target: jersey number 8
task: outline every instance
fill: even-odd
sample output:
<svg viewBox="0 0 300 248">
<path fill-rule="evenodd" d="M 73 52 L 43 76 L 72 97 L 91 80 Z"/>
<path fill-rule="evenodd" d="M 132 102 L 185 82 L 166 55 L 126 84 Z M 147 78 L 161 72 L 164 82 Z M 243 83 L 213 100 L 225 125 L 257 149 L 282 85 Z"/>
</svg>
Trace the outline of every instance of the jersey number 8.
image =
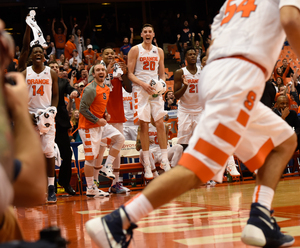
<svg viewBox="0 0 300 248">
<path fill-rule="evenodd" d="M 244 0 L 237 6 L 236 4 L 230 5 L 233 0 L 228 0 L 225 12 L 226 17 L 222 20 L 221 25 L 228 23 L 236 13 L 241 12 L 242 12 L 242 17 L 248 18 L 250 15 L 252 11 L 253 13 L 256 9 L 257 5 L 255 5 L 255 0 Z"/>
</svg>

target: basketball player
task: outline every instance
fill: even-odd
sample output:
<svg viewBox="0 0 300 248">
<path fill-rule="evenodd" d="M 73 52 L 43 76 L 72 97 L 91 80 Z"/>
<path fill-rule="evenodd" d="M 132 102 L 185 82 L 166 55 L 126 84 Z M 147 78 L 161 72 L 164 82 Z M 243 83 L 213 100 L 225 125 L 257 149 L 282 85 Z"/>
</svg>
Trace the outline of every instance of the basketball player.
<svg viewBox="0 0 300 248">
<path fill-rule="evenodd" d="M 199 103 L 199 96 L 198 91 L 200 74 L 201 70 L 196 64 L 197 60 L 196 51 L 193 47 L 188 47 L 184 52 L 185 59 L 187 62 L 187 66 L 180 69 L 175 72 L 174 77 L 174 94 L 176 99 L 180 100 L 178 104 L 178 139 L 177 143 L 182 145 L 185 150 L 186 148 L 195 128 L 198 123 L 202 109 L 201 105 Z"/>
<path fill-rule="evenodd" d="M 28 86 L 29 94 L 29 112 L 31 115 L 34 124 L 36 125 L 37 121 L 35 117 L 38 111 L 45 110 L 53 105 L 56 108 L 58 104 L 58 78 L 56 72 L 51 69 L 47 66 L 44 66 L 44 50 L 41 45 L 37 44 L 32 46 L 30 55 L 32 62 L 32 66 L 27 67 L 22 73 L 26 80 Z M 39 136 L 41 137 L 42 149 L 45 155 L 46 159 L 47 166 L 48 186 L 48 197 L 47 199 L 48 203 L 54 203 L 57 201 L 55 193 L 54 183 L 55 175 L 55 155 L 54 151 L 55 135 L 55 126 L 53 121 L 48 132 Z M 37 127 L 35 128 L 40 131 Z"/>
<path fill-rule="evenodd" d="M 206 66 L 201 73 L 199 88 L 200 101 L 204 107 L 198 124 L 186 150 L 178 164 L 175 168 L 157 178 L 145 188 L 143 192 L 107 216 L 91 220 L 86 225 L 87 231 L 94 241 L 101 247 L 108 247 L 114 242 L 127 248 L 135 223 L 152 211 L 192 188 L 217 176 L 222 177 L 226 161 L 231 154 L 235 153 L 251 171 L 258 169 L 250 214 L 247 224 L 242 233 L 242 240 L 245 244 L 263 247 L 274 247 L 291 246 L 294 242 L 294 238 L 281 232 L 270 211 L 275 189 L 285 167 L 295 150 L 297 143 L 297 139 L 293 130 L 282 119 L 261 103 L 260 99 L 264 89 L 264 82 L 269 79 L 285 38 L 285 33 L 296 54 L 300 57 L 300 48 L 299 44 L 300 32 L 299 24 L 300 14 L 300 0 L 277 0 L 269 1 L 261 0 L 249 1 L 239 0 L 233 1 L 229 0 L 224 3 L 219 13 L 215 18 L 212 27 L 212 42 Z"/>
<path fill-rule="evenodd" d="M 129 93 L 122 89 L 123 93 L 123 99 L 124 111 L 125 117 L 127 121 L 124 124 L 123 131 L 125 139 L 126 140 L 136 140 L 137 136 L 138 125 L 134 125 L 134 119 L 133 102 L 132 93 Z"/>
<path fill-rule="evenodd" d="M 149 136 L 150 146 L 149 145 L 150 158 L 150 162 L 151 168 L 154 178 L 158 176 L 155 165 L 157 163 L 161 163 L 162 161 L 161 152 L 158 141 L 157 132 L 153 118 L 151 118 L 151 122 L 149 125 L 149 133 L 148 131 Z M 180 144 L 176 144 L 171 147 L 167 144 L 168 159 L 172 167 L 176 166 L 183 153 L 183 148 Z M 136 148 L 138 151 L 140 150 L 140 157 L 139 158 L 141 163 L 144 165 L 144 162 L 143 153 L 140 149 L 142 148 L 140 144 L 140 128 L 138 131 L 136 144 Z M 165 130 L 166 140 L 168 140 L 169 130 L 169 125 L 165 123 Z"/>
<path fill-rule="evenodd" d="M 164 54 L 162 49 L 152 45 L 152 41 L 155 35 L 153 26 L 149 24 L 145 24 L 142 29 L 141 36 L 143 39 L 143 43 L 135 46 L 129 51 L 128 58 L 128 78 L 133 82 L 133 96 L 135 105 L 134 108 L 135 111 L 134 116 L 134 123 L 138 125 L 138 120 L 141 128 L 141 142 L 143 149 L 143 155 L 145 163 L 145 179 L 150 180 L 154 178 L 150 168 L 149 145 L 149 135 L 148 137 L 149 124 L 152 116 L 156 124 L 159 145 L 162 153 L 162 168 L 166 171 L 170 170 L 167 151 L 167 142 L 164 127 L 163 118 L 167 113 L 164 109 L 164 102 L 162 96 L 153 97 L 154 92 L 154 88 L 149 84 L 151 79 L 155 79 L 158 80 L 158 77 L 165 81 L 164 64 Z"/>
<path fill-rule="evenodd" d="M 125 140 L 123 135 L 115 128 L 107 123 L 111 117 L 106 111 L 106 106 L 109 98 L 110 90 L 108 86 L 104 84 L 107 74 L 105 66 L 101 64 L 97 64 L 93 68 L 92 72 L 94 79 L 91 83 L 86 86 L 82 94 L 82 98 L 80 103 L 79 134 L 82 140 L 85 152 L 85 165 L 84 167 L 87 184 L 86 196 L 90 197 L 109 196 L 109 193 L 99 190 L 94 183 L 94 168 L 101 168 L 102 159 L 99 158 L 100 147 L 101 141 L 107 138 L 111 138 L 111 147 L 105 164 L 102 169 L 102 173 L 109 178 L 115 179 L 115 176 L 112 172 L 112 164 L 119 153 Z"/>
</svg>

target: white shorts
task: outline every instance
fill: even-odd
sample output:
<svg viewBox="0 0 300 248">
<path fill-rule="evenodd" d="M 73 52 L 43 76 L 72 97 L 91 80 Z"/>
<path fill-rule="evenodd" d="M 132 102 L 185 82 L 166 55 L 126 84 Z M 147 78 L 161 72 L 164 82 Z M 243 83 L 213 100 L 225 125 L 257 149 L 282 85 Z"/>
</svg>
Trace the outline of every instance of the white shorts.
<svg viewBox="0 0 300 248">
<path fill-rule="evenodd" d="M 230 155 L 235 154 L 247 167 L 251 171 L 260 168 L 264 163 L 267 156 L 273 148 L 279 145 L 292 136 L 294 132 L 288 124 L 264 105 L 260 101 L 264 88 L 265 77 L 263 72 L 258 66 L 244 60 L 235 58 L 226 58 L 214 61 L 205 67 L 200 77 L 199 92 L 201 104 L 205 108 L 202 112 L 197 126 L 186 150 L 179 162 L 179 164 L 193 171 L 199 178 L 202 182 L 206 182 L 218 174 L 218 178 L 222 176 L 222 172 Z"/>
<path fill-rule="evenodd" d="M 55 143 L 55 132 L 56 130 L 54 125 L 51 125 L 49 130 L 47 133 L 40 135 L 42 147 L 43 153 L 44 153 L 46 158 L 51 158 L 55 157 L 55 153 L 54 149 Z M 36 130 L 37 130 L 39 134 L 40 132 L 36 125 Z"/>
<path fill-rule="evenodd" d="M 123 127 L 123 135 L 124 133 L 125 140 L 132 140 L 136 141 L 138 129 L 138 126 L 133 124 L 134 125 L 126 125 L 126 122 Z"/>
<path fill-rule="evenodd" d="M 178 111 L 178 131 L 177 136 L 178 140 L 177 143 L 180 144 L 188 144 L 189 141 L 193 134 L 193 132 L 198 123 L 200 116 L 201 113 L 193 113 L 195 114 L 190 113 L 186 113 L 179 110 Z"/>
<path fill-rule="evenodd" d="M 155 122 L 162 118 L 167 114 L 167 111 L 164 111 L 164 101 L 161 95 L 157 97 L 154 98 L 147 93 L 141 86 L 133 85 L 132 92 L 134 104 L 134 124 L 136 124 L 137 125 L 139 120 L 141 120 L 145 122 L 150 122 L 151 120 L 151 114 Z"/>
<path fill-rule="evenodd" d="M 99 154 L 100 149 L 101 141 L 108 139 L 106 138 L 111 138 L 116 135 L 120 135 L 121 134 L 117 129 L 112 126 L 108 124 L 106 124 L 106 125 L 102 127 L 98 127 L 87 129 L 79 129 L 79 134 L 82 140 L 83 146 L 84 146 L 85 156 L 85 160 L 93 160 L 97 158 Z"/>
</svg>

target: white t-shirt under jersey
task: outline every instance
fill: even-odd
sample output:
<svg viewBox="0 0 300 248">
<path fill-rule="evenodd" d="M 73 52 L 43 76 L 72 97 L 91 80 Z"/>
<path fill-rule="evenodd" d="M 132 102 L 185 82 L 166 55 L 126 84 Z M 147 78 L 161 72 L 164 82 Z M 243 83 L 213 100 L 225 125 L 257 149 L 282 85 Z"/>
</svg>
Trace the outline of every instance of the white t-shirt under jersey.
<svg viewBox="0 0 300 248">
<path fill-rule="evenodd" d="M 158 52 L 158 48 L 156 46 L 152 45 L 152 47 L 151 51 L 148 51 L 143 48 L 142 44 L 140 44 L 136 46 L 138 46 L 139 52 L 137 60 L 134 74 L 137 78 L 146 83 L 150 82 L 151 79 L 154 79 L 158 80 L 158 70 L 160 57 Z"/>
<path fill-rule="evenodd" d="M 45 109 L 51 106 L 52 94 L 52 79 L 50 69 L 51 71 L 50 67 L 46 66 L 45 67 L 45 68 L 41 73 L 37 74 L 37 73 L 33 71 L 32 66 L 28 67 L 27 66 L 26 78 L 26 82 L 28 87 L 29 93 L 29 112 L 32 113 L 36 113 L 38 109 Z"/>
<path fill-rule="evenodd" d="M 197 66 L 197 71 L 194 75 L 189 72 L 186 67 L 182 68 L 183 72 L 183 74 L 189 83 L 187 88 L 184 94 L 182 95 L 178 104 L 178 110 L 187 113 L 199 113 L 202 111 L 202 107 L 201 107 L 199 102 L 198 85 L 200 81 L 200 75 L 201 71 L 200 67 Z"/>
</svg>

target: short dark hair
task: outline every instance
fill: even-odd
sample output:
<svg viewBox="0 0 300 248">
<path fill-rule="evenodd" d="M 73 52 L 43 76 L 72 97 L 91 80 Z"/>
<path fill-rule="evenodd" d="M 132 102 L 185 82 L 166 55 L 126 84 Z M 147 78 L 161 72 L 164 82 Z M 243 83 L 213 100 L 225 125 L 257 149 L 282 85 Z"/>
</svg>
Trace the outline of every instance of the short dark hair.
<svg viewBox="0 0 300 248">
<path fill-rule="evenodd" d="M 196 49 L 194 47 L 190 46 L 186 48 L 184 52 L 184 57 L 186 57 L 187 52 L 191 50 L 194 50 L 196 53 Z"/>
<path fill-rule="evenodd" d="M 39 44 L 37 44 L 33 45 L 30 49 L 29 55 L 30 54 L 31 55 L 34 48 L 38 47 L 42 49 L 44 52 L 44 48 Z"/>
<path fill-rule="evenodd" d="M 152 29 L 154 33 L 154 29 L 153 25 L 149 24 L 144 24 L 141 31 L 143 31 L 144 28 L 148 27 L 152 28 Z"/>
<path fill-rule="evenodd" d="M 108 49 L 110 49 L 114 51 L 115 52 L 113 48 L 109 46 L 107 46 L 103 48 L 103 52 Z"/>
<path fill-rule="evenodd" d="M 200 57 L 200 61 L 202 62 L 202 60 L 206 55 L 205 51 L 204 53 L 202 53 Z"/>
<path fill-rule="evenodd" d="M 71 34 L 68 36 L 69 40 L 73 37 L 71 36 L 73 36 L 75 35 Z"/>
<path fill-rule="evenodd" d="M 281 83 L 278 87 L 282 85 L 283 84 L 284 86 L 284 82 L 282 77 L 278 77 L 276 80 L 277 83 L 277 79 L 280 79 L 281 81 Z"/>
<path fill-rule="evenodd" d="M 167 96 L 169 92 L 174 92 L 170 90 L 166 92 L 165 92 L 164 96 L 165 94 L 165 100 L 167 100 Z"/>
</svg>

